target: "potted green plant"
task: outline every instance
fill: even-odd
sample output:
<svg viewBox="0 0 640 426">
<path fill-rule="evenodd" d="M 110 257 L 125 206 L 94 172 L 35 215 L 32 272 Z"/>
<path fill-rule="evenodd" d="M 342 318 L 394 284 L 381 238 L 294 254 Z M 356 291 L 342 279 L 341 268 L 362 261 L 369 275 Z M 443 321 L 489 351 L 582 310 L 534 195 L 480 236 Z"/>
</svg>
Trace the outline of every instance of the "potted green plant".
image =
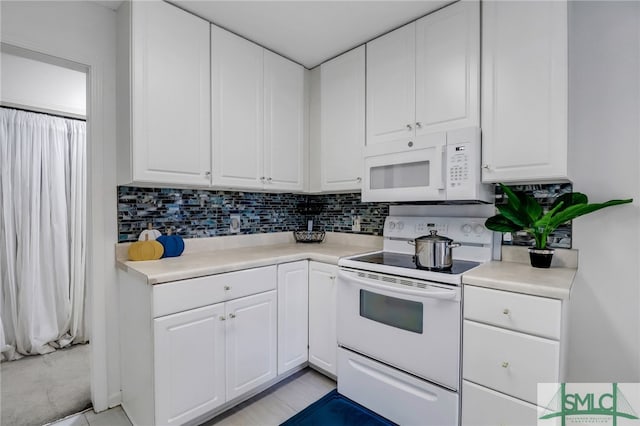
<svg viewBox="0 0 640 426">
<path fill-rule="evenodd" d="M 595 203 L 589 204 L 587 196 L 579 192 L 568 193 L 558 196 L 548 211 L 544 212 L 543 208 L 534 197 L 522 192 L 515 192 L 503 184 L 499 184 L 507 198 L 507 203 L 496 205 L 499 214 L 487 219 L 485 225 L 488 229 L 499 232 L 513 232 L 524 231 L 532 235 L 535 240 L 535 246 L 529 249 L 530 258 L 532 267 L 549 268 L 554 250 L 547 247 L 548 236 L 560 225 L 583 215 L 614 205 L 632 203 L 633 199 L 617 200 L 612 200 L 602 203 Z"/>
</svg>

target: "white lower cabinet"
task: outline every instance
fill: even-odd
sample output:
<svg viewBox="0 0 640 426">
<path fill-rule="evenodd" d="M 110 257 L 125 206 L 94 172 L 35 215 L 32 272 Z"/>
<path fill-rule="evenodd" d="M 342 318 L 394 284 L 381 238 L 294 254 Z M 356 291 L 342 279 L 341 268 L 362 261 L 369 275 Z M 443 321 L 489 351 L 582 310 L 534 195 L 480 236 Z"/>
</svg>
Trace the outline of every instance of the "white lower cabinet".
<svg viewBox="0 0 640 426">
<path fill-rule="evenodd" d="M 225 402 L 225 324 L 223 320 L 225 313 L 224 302 L 218 304 L 162 317 L 154 320 L 155 386 L 155 411 L 156 424 L 180 424 L 214 409 Z"/>
<path fill-rule="evenodd" d="M 277 370 L 277 296 L 276 291 L 272 291 L 234 300 L 226 303 L 226 399 L 231 400 L 243 394 L 276 377 Z"/>
<path fill-rule="evenodd" d="M 463 380 L 462 392 L 463 392 L 462 424 L 466 426 L 532 426 L 537 424 L 537 407 L 534 405 L 470 382 Z"/>
<path fill-rule="evenodd" d="M 336 278 L 338 271 L 338 266 L 309 261 L 309 363 L 334 376 L 337 376 L 337 343 L 336 320 L 337 289 Z"/>
<path fill-rule="evenodd" d="M 308 361 L 308 302 L 309 298 L 308 281 L 308 261 L 295 262 L 278 265 L 278 374 L 282 374 Z"/>
<path fill-rule="evenodd" d="M 567 309 L 567 301 L 466 285 L 464 290 L 462 418 L 462 426 L 486 426 L 503 425 L 507 426 L 535 425 L 537 421 L 537 383 L 555 383 L 564 381 L 562 356 L 564 345 Z"/>
<path fill-rule="evenodd" d="M 277 373 L 276 353 L 277 337 L 277 301 L 276 290 L 262 293 L 154 319 L 155 389 L 155 411 L 156 424 L 181 424 L 196 418 L 276 377 Z"/>
</svg>

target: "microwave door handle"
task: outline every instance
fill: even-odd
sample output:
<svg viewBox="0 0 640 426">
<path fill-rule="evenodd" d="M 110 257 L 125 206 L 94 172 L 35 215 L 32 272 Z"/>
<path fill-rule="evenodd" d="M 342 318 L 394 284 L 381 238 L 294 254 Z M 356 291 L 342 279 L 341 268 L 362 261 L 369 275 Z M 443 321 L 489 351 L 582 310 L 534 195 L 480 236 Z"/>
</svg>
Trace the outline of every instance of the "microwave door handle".
<svg viewBox="0 0 640 426">
<path fill-rule="evenodd" d="M 441 146 L 441 169 L 440 184 L 438 188 L 440 190 L 445 190 L 446 188 L 446 176 L 448 167 L 447 160 L 447 145 L 445 144 Z"/>
<path fill-rule="evenodd" d="M 415 290 L 399 288 L 396 286 L 391 287 L 387 285 L 378 284 L 370 280 L 363 280 L 344 273 L 340 271 L 339 274 L 343 279 L 357 283 L 364 286 L 381 290 L 392 291 L 400 294 L 446 300 L 449 299 L 453 299 L 457 296 L 457 292 L 454 290 L 445 290 L 441 291 L 427 290 L 427 289 L 419 291 Z"/>
</svg>

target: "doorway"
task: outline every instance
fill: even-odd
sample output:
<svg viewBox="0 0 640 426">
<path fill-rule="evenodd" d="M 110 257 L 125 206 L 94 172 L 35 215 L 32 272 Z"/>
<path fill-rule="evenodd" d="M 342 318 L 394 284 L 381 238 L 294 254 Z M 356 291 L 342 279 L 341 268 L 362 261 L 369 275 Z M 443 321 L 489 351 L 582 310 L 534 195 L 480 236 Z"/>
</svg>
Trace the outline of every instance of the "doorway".
<svg viewBox="0 0 640 426">
<path fill-rule="evenodd" d="M 90 372 L 90 330 L 87 312 L 90 302 L 87 281 L 87 166 L 86 109 L 88 69 L 72 63 L 2 44 L 2 108 L 0 112 L 0 171 L 0 195 L 2 207 L 0 214 L 0 271 L 2 290 L 0 294 L 0 335 L 2 424 L 42 424 L 91 407 Z"/>
</svg>

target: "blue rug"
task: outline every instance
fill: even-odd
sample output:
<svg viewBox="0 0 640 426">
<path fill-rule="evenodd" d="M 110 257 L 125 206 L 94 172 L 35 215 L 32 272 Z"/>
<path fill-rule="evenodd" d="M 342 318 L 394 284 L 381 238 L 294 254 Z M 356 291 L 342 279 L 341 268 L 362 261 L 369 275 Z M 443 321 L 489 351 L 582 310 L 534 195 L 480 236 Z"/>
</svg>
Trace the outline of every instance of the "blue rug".
<svg viewBox="0 0 640 426">
<path fill-rule="evenodd" d="M 396 424 L 384 418 L 338 393 L 337 390 L 333 390 L 319 400 L 315 402 L 280 425 L 281 426 L 395 426 Z"/>
</svg>

